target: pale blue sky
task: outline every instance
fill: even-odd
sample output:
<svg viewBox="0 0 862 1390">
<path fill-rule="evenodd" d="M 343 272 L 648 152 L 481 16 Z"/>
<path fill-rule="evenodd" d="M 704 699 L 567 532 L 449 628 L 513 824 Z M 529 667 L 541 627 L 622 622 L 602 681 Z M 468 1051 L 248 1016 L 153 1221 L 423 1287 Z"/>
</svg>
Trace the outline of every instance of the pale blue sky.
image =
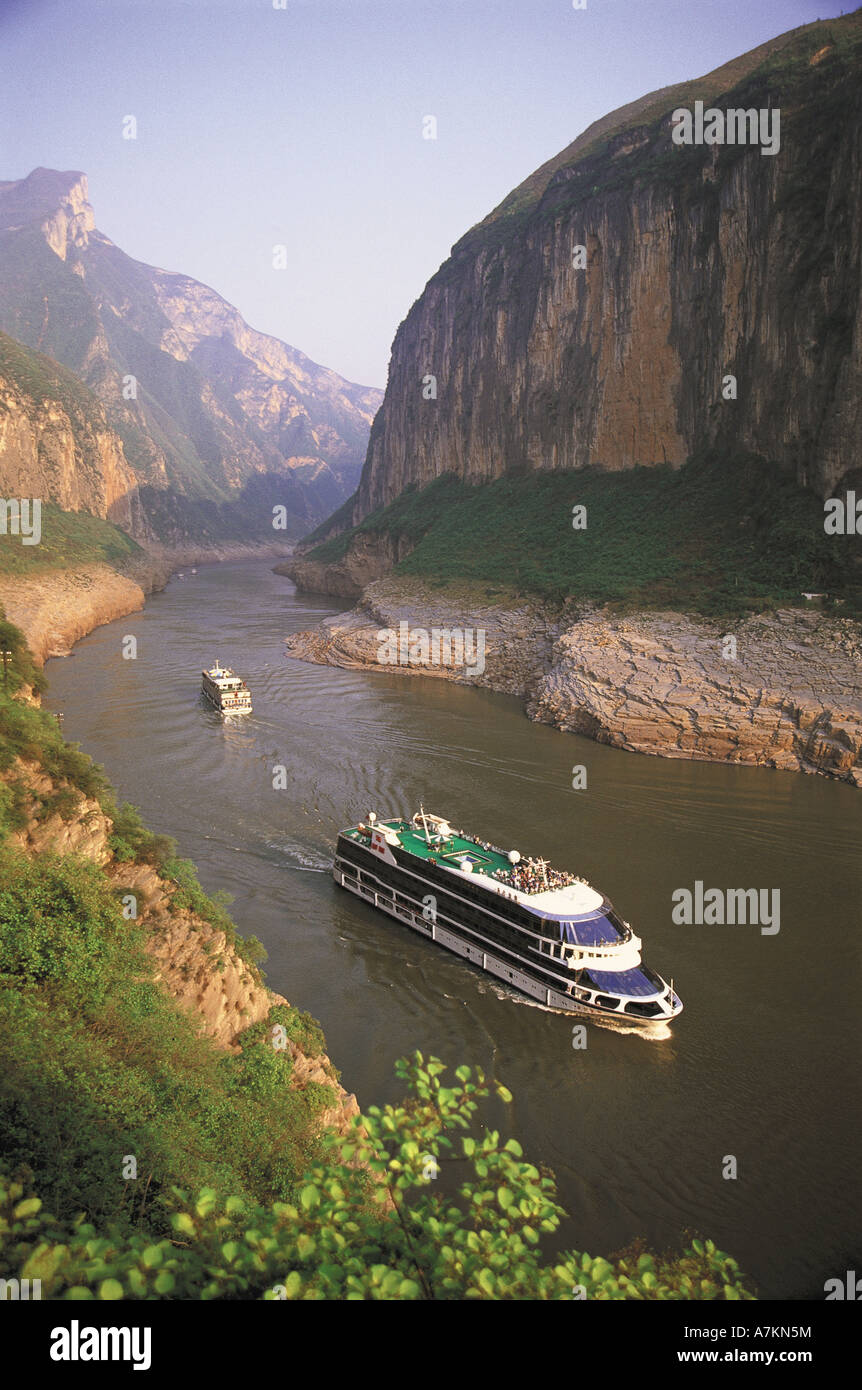
<svg viewBox="0 0 862 1390">
<path fill-rule="evenodd" d="M 272 0 L 0 0 L 0 180 L 22 177 L 37 165 L 87 172 L 98 226 L 131 256 L 202 279 L 237 306 L 252 326 L 274 334 L 357 382 L 383 387 L 393 332 L 455 241 L 519 182 L 600 115 L 655 88 L 701 74 L 786 29 L 853 9 L 823 0 L 587 0 L 587 10 L 575 10 L 570 0 L 287 0 L 286 10 L 274 9 Z M 438 120 L 438 140 L 422 139 L 422 118 L 432 113 Z M 272 269 L 272 246 L 286 244 L 288 269 Z M 123 117 L 137 117 L 138 139 L 122 139 Z"/>
</svg>

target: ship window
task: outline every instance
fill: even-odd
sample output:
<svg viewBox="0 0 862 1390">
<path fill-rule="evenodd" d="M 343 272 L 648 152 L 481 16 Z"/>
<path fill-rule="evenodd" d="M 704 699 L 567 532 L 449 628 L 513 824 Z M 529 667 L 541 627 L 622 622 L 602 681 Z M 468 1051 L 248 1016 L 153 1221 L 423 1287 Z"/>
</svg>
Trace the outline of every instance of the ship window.
<svg viewBox="0 0 862 1390">
<path fill-rule="evenodd" d="M 654 1001 L 652 1002 L 630 1002 L 625 1005 L 624 1011 L 629 1014 L 646 1017 L 652 1017 L 661 1012 L 661 1005 Z"/>
<path fill-rule="evenodd" d="M 619 998 L 600 994 L 596 996 L 595 1002 L 605 1007 L 615 1009 L 620 1002 Z"/>
<path fill-rule="evenodd" d="M 642 966 L 625 971 L 615 972 L 590 970 L 588 982 L 605 989 L 612 987 L 619 990 L 621 994 L 631 996 L 644 996 L 655 995 L 662 988 L 656 977 L 646 967 Z"/>
</svg>

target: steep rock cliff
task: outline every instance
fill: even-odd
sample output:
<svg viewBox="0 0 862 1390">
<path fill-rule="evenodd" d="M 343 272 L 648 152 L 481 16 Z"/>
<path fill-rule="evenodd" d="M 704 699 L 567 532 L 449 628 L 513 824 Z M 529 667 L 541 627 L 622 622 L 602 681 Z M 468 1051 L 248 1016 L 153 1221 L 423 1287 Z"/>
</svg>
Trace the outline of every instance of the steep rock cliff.
<svg viewBox="0 0 862 1390">
<path fill-rule="evenodd" d="M 862 81 L 862 12 L 792 31 L 698 80 L 653 93 L 598 122 L 535 174 L 461 240 L 410 311 L 395 337 L 384 405 L 376 418 L 352 518 L 354 524 L 413 484 L 423 486 L 443 472 L 482 482 L 513 468 L 621 470 L 663 462 L 678 465 L 698 449 L 715 445 L 767 456 L 824 496 L 860 476 L 857 443 L 862 425 Z M 780 150 L 769 156 L 756 145 L 677 145 L 672 138 L 672 114 L 700 100 L 722 109 L 781 109 Z M 737 399 L 725 399 L 723 381 L 735 375 Z M 578 246 L 586 248 L 584 268 L 576 265 Z"/>
<path fill-rule="evenodd" d="M 35 497 L 55 502 L 66 511 L 84 511 L 112 521 L 128 532 L 144 530 L 138 497 L 138 481 L 125 455 L 122 439 L 108 424 L 101 402 L 69 373 L 44 355 L 31 351 L 0 332 L 0 496 L 7 498 Z"/>
</svg>

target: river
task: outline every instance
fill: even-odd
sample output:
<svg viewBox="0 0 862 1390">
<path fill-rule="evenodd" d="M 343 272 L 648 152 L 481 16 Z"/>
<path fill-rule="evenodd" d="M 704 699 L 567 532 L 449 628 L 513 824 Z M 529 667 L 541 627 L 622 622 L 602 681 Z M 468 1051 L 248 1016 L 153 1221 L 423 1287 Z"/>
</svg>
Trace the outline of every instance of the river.
<svg viewBox="0 0 862 1390">
<path fill-rule="evenodd" d="M 640 757 L 528 722 L 517 700 L 437 680 L 312 666 L 284 657 L 283 638 L 338 610 L 330 600 L 297 596 L 290 582 L 257 561 L 201 567 L 149 599 L 145 610 L 97 629 L 68 658 L 49 662 L 47 708 L 64 712 L 64 732 L 104 765 L 121 798 L 136 803 L 153 829 L 174 836 L 209 890 L 228 890 L 239 929 L 266 944 L 268 984 L 322 1021 L 332 1058 L 363 1106 L 399 1098 L 393 1061 L 416 1047 L 449 1063 L 476 1062 L 512 1089 L 514 1102 L 490 1110 L 494 1125 L 519 1139 L 529 1159 L 553 1169 L 570 1219 L 561 1244 L 605 1255 L 641 1236 L 659 1250 L 678 1245 L 685 1231 L 704 1233 L 736 1257 L 766 1298 L 822 1298 L 824 1280 L 861 1268 L 859 1076 L 861 793 L 851 787 L 805 775 Z M 686 1009 L 663 1039 L 588 1024 L 586 1048 L 573 1048 L 573 1019 L 512 998 L 481 973 L 336 888 L 329 873 L 336 832 L 373 809 L 381 816 L 413 812 L 419 802 L 495 843 L 542 855 L 599 885 L 644 940 L 645 960 L 676 985 Z M 757 926 L 679 926 L 671 921 L 672 892 L 700 880 L 707 886 L 780 889 L 780 932 L 765 936 Z M 254 695 L 254 714 L 227 724 L 199 701 L 200 670 L 218 658 L 245 675 Z M 576 763 L 587 769 L 587 790 L 571 788 Z M 137 659 L 122 657 L 125 635 L 137 637 Z M 287 789 L 273 789 L 273 768 L 287 770 Z"/>
</svg>

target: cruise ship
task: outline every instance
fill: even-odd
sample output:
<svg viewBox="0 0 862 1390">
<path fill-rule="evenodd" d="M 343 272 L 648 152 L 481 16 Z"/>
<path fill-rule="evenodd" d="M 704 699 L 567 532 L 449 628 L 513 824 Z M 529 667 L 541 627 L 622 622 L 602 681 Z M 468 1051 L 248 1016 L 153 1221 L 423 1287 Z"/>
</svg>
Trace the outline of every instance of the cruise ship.
<svg viewBox="0 0 862 1390">
<path fill-rule="evenodd" d="M 202 671 L 202 693 L 219 712 L 227 714 L 248 713 L 252 711 L 251 694 L 244 680 L 238 676 L 229 668 L 223 668 L 218 660 L 211 669 Z"/>
<path fill-rule="evenodd" d="M 582 879 L 550 867 L 544 860 L 523 858 L 517 850 L 506 851 L 452 827 L 446 819 L 420 811 L 410 819 L 379 820 L 372 811 L 363 822 L 339 833 L 333 870 L 335 883 L 547 1007 L 605 1019 L 645 1025 L 667 1023 L 681 1012 L 683 1004 L 670 985 L 641 961 L 641 941 L 615 911 L 609 900 Z"/>
</svg>

